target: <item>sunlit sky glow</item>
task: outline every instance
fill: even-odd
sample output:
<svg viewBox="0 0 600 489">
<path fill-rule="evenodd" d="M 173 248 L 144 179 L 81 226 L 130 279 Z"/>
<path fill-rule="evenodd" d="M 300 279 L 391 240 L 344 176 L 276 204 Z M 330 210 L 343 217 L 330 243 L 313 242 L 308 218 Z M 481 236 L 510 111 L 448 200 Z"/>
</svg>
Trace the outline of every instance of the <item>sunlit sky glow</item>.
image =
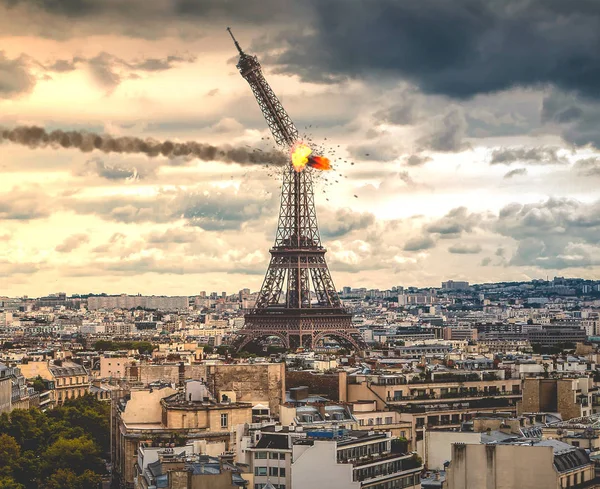
<svg viewBox="0 0 600 489">
<path fill-rule="evenodd" d="M 443 3 L 431 1 L 300 0 L 227 2 L 220 0 L 129 0 L 72 0 L 61 2 L 0 0 L 0 127 L 27 125 L 93 131 L 114 135 L 270 149 L 274 144 L 248 85 L 235 69 L 236 51 L 224 27 L 230 24 L 244 49 L 258 55 L 268 79 L 301 132 L 325 148 L 337 171 L 317 177 L 315 191 L 320 228 L 336 286 L 389 288 L 394 285 L 437 286 L 445 279 L 481 282 L 543 278 L 558 275 L 598 278 L 600 259 L 600 155 L 600 79 L 600 52 L 588 48 L 600 43 L 600 8 L 582 0 L 566 2 L 512 0 L 499 6 L 483 0 Z M 243 165 L 50 148 L 33 149 L 3 141 L 0 145 L 0 295 L 41 295 L 56 291 L 161 294 L 173 295 L 260 287 L 273 241 L 279 203 L 279 170 L 258 164 Z"/>
</svg>

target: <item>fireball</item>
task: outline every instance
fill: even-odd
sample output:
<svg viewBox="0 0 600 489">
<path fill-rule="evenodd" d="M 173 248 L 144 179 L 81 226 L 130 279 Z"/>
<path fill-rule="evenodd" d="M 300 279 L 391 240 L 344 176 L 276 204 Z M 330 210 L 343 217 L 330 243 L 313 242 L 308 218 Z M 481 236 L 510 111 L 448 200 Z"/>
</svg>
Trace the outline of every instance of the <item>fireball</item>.
<svg viewBox="0 0 600 489">
<path fill-rule="evenodd" d="M 293 168 L 298 172 L 302 171 L 308 163 L 308 158 L 313 151 L 304 143 L 299 142 L 293 145 L 291 156 Z"/>
<path fill-rule="evenodd" d="M 300 172 L 307 166 L 309 166 L 321 170 L 330 170 L 331 168 L 330 162 L 328 158 L 321 156 L 311 156 L 312 152 L 311 148 L 302 142 L 297 142 L 292 148 L 291 154 L 292 164 L 295 171 Z"/>
</svg>

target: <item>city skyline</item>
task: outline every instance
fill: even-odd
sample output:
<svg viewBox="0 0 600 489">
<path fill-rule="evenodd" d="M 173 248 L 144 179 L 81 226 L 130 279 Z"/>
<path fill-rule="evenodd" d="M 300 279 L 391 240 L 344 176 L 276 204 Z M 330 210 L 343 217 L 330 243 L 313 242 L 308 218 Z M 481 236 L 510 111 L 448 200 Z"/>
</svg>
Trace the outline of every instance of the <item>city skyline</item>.
<svg viewBox="0 0 600 489">
<path fill-rule="evenodd" d="M 120 291 L 116 292 L 98 291 L 78 291 L 72 290 L 67 293 L 68 288 L 54 290 L 38 295 L 26 294 L 12 297 L 16 298 L 27 297 L 31 299 L 56 296 L 63 293 L 68 297 L 101 296 L 128 296 L 133 297 L 137 296 L 160 297 L 202 297 L 209 298 L 215 293 L 220 300 L 225 293 L 226 297 L 236 296 L 245 291 L 252 295 L 257 295 L 260 289 L 252 289 L 245 287 L 238 289 L 215 290 L 207 289 L 202 291 L 200 286 L 199 291 L 188 293 L 183 292 L 174 296 L 158 292 L 158 293 L 145 294 L 135 291 Z M 348 290 L 355 292 L 360 291 L 399 292 L 413 290 L 430 290 L 435 289 L 460 291 L 460 288 L 444 287 L 447 282 L 461 284 L 465 282 L 449 280 L 433 285 L 420 287 L 410 284 L 404 285 L 400 284 L 377 287 L 342 284 L 337 288 L 338 292 L 343 294 Z M 560 283 L 573 281 L 586 283 L 589 288 L 592 282 L 595 291 L 600 287 L 600 280 L 586 279 L 579 277 L 556 277 L 544 279 L 534 279 L 531 283 L 535 282 L 539 285 L 539 281 L 553 284 L 557 281 Z M 491 282 L 473 283 L 465 281 L 470 289 L 502 284 L 517 283 L 526 284 L 531 282 L 526 281 L 504 282 Z"/>
<path fill-rule="evenodd" d="M 235 54 L 224 26 L 231 24 L 247 51 L 258 54 L 274 87 L 300 129 L 326 148 L 325 155 L 344 157 L 335 175 L 317 183 L 317 215 L 336 289 L 348 283 L 380 289 L 390 282 L 426 286 L 450 279 L 474 282 L 521 281 L 561 275 L 595 278 L 600 260 L 596 181 L 600 172 L 597 148 L 600 134 L 594 122 L 600 112 L 597 93 L 588 79 L 576 72 L 570 78 L 551 68 L 540 42 L 566 70 L 570 55 L 599 36 L 595 31 L 579 28 L 581 37 L 561 47 L 560 38 L 573 24 L 590 26 L 595 16 L 574 4 L 556 21 L 557 7 L 534 2 L 514 11 L 480 5 L 479 12 L 458 1 L 453 10 L 437 5 L 410 6 L 407 2 L 383 3 L 373 15 L 366 15 L 366 2 L 354 2 L 345 14 L 338 2 L 274 5 L 250 2 L 242 9 L 211 2 L 136 4 L 136 16 L 111 2 L 64 5 L 0 2 L 1 53 L 0 58 L 0 127 L 36 124 L 50 129 L 77 129 L 111 134 L 272 149 L 260 112 L 234 67 Z M 279 175 L 258 165 L 240 165 L 146 156 L 29 148 L 4 142 L 0 207 L 0 272 L 6 279 L 0 295 L 43 295 L 68 283 L 79 290 L 179 295 L 193 289 L 222 290 L 260 287 L 267 265 L 279 204 Z M 531 31 L 535 42 L 506 44 L 503 57 L 496 56 L 490 44 L 495 35 L 507 41 L 512 28 L 528 22 L 549 29 Z M 353 42 L 345 47 L 342 34 L 325 28 L 332 16 L 340 16 L 375 56 L 369 57 Z M 536 73 L 501 71 L 505 57 L 519 52 L 522 67 L 535 61 Z M 402 22 L 400 54 L 393 53 L 388 42 L 397 39 L 384 18 Z M 429 40 L 401 20 L 434 24 L 438 35 Z M 449 16 L 464 30 L 460 40 L 434 19 Z M 470 27 L 481 20 L 495 21 L 496 28 L 483 32 Z M 287 28 L 309 22 L 313 32 Z M 585 61 L 591 68 L 600 62 L 591 53 Z M 363 25 L 354 25 L 349 13 L 365 19 Z M 431 59 L 429 69 L 413 60 Z M 68 22 L 71 16 L 78 18 L 77 30 Z M 479 64 L 467 61 L 477 51 Z M 481 66 L 494 67 L 484 77 Z"/>
</svg>

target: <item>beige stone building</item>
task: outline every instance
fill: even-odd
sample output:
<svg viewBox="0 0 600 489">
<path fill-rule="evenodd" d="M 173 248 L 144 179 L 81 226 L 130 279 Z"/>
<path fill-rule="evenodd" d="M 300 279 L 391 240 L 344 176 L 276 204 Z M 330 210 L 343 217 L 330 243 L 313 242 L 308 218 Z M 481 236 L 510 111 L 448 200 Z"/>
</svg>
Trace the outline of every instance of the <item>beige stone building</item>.
<svg viewBox="0 0 600 489">
<path fill-rule="evenodd" d="M 599 484 L 594 483 L 595 475 L 594 465 L 585 451 L 555 440 L 545 440 L 537 443 L 493 444 L 467 444 L 457 443 L 452 446 L 452 459 L 446 473 L 446 489 L 473 489 L 477 488 L 494 489 L 564 489 L 572 487 L 599 488 Z"/>
<path fill-rule="evenodd" d="M 12 383 L 10 377 L 0 377 L 0 413 L 9 412 L 12 410 L 11 395 L 12 397 Z"/>
<path fill-rule="evenodd" d="M 181 385 L 184 381 L 193 379 L 204 380 L 216 397 L 220 399 L 222 394 L 235 393 L 235 397 L 238 402 L 244 402 L 268 405 L 271 413 L 279 414 L 279 406 L 285 401 L 285 364 L 281 363 L 246 364 L 220 364 L 216 365 L 196 364 L 187 365 L 178 363 L 157 365 L 143 363 L 126 366 L 126 378 L 131 385 L 146 386 L 154 382 L 166 382 L 170 384 Z"/>
<path fill-rule="evenodd" d="M 236 432 L 252 421 L 252 404 L 237 402 L 232 391 L 229 396 L 222 394 L 219 400 L 215 399 L 203 381 L 187 381 L 183 391 L 177 391 L 169 387 L 157 389 L 131 391 L 129 395 L 117 401 L 113 422 L 113 464 L 123 487 L 133 487 L 136 470 L 138 449 L 142 443 L 180 443 L 184 441 L 193 441 L 204 440 L 208 443 L 220 443 L 227 450 L 235 450 Z"/>
<path fill-rule="evenodd" d="M 518 405 L 518 412 L 558 412 L 563 420 L 592 415 L 592 403 L 593 395 L 598 393 L 598 388 L 593 385 L 593 379 L 585 377 L 577 378 L 560 378 L 556 379 L 546 378 L 529 378 L 523 379 L 523 399 Z"/>
<path fill-rule="evenodd" d="M 124 379 L 126 375 L 126 365 L 134 361 L 127 357 L 121 356 L 116 356 L 104 355 L 100 357 L 100 378 L 105 379 L 111 378 L 116 379 Z"/>
<path fill-rule="evenodd" d="M 357 422 L 356 430 L 362 431 L 389 432 L 395 437 L 404 438 L 408 441 L 413 440 L 412 431 L 412 422 L 402 419 L 402 413 L 395 411 L 376 411 L 376 401 L 365 401 L 351 404 L 352 413 Z"/>
<path fill-rule="evenodd" d="M 88 372 L 83 366 L 76 364 L 67 364 L 66 362 L 60 366 L 53 365 L 48 368 L 54 381 L 55 397 L 58 404 L 62 404 L 66 400 L 80 397 L 90 392 L 90 381 Z"/>
<path fill-rule="evenodd" d="M 32 379 L 38 376 L 53 383 L 53 387 L 55 391 L 54 398 L 56 403 L 61 404 L 66 400 L 80 397 L 90 392 L 90 378 L 86 369 L 82 366 L 73 362 L 61 361 L 36 361 L 25 363 L 19 366 L 25 378 Z"/>
<path fill-rule="evenodd" d="M 397 411 L 401 413 L 400 419 L 411 427 L 407 430 L 412 436 L 411 445 L 414 450 L 423 439 L 424 431 L 429 427 L 459 428 L 463 422 L 469 421 L 477 414 L 501 411 L 511 414 L 516 412 L 516 404 L 521 398 L 521 381 L 517 379 L 497 379 L 496 375 L 463 374 L 462 378 L 484 377 L 491 380 L 463 380 L 458 376 L 436 381 L 416 381 L 400 374 L 380 375 L 362 375 L 350 376 L 341 371 L 339 381 L 339 401 L 353 403 L 375 403 L 377 411 Z"/>
</svg>

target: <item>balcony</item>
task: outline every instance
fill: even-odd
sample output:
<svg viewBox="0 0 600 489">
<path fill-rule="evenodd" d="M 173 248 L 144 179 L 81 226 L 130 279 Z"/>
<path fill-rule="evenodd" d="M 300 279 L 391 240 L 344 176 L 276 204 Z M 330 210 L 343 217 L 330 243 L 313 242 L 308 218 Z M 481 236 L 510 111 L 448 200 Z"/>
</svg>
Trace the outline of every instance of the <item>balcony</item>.
<svg viewBox="0 0 600 489">
<path fill-rule="evenodd" d="M 481 381 L 480 375 L 476 373 L 459 374 L 447 373 L 441 374 L 434 374 L 431 379 L 416 377 L 413 378 L 408 381 L 409 384 L 424 384 L 447 383 L 456 382 L 454 383 L 468 382 Z"/>
<path fill-rule="evenodd" d="M 440 401 L 446 399 L 467 400 L 476 398 L 515 397 L 521 397 L 521 392 L 503 391 L 479 391 L 475 392 L 467 391 L 462 392 L 450 392 L 437 394 L 433 393 L 428 393 L 416 395 L 400 397 L 387 397 L 385 402 L 392 403 L 409 403 L 413 401 L 421 401 L 425 400 L 434 401 Z"/>
<path fill-rule="evenodd" d="M 466 409 L 505 408 L 514 409 L 514 399 L 508 396 L 499 396 L 493 397 L 488 396 L 484 397 L 467 399 L 461 399 L 457 402 L 433 404 L 433 403 L 424 405 L 421 403 L 410 403 L 402 405 L 397 404 L 392 406 L 395 411 L 409 413 L 423 413 L 431 411 L 449 411 L 458 410 L 462 411 Z"/>
<path fill-rule="evenodd" d="M 400 475 L 404 472 L 411 471 L 419 471 L 422 467 L 422 460 L 415 454 L 390 454 L 379 457 L 367 458 L 354 463 L 354 480 L 360 482 L 380 477 L 384 477 L 392 475 Z"/>
</svg>

